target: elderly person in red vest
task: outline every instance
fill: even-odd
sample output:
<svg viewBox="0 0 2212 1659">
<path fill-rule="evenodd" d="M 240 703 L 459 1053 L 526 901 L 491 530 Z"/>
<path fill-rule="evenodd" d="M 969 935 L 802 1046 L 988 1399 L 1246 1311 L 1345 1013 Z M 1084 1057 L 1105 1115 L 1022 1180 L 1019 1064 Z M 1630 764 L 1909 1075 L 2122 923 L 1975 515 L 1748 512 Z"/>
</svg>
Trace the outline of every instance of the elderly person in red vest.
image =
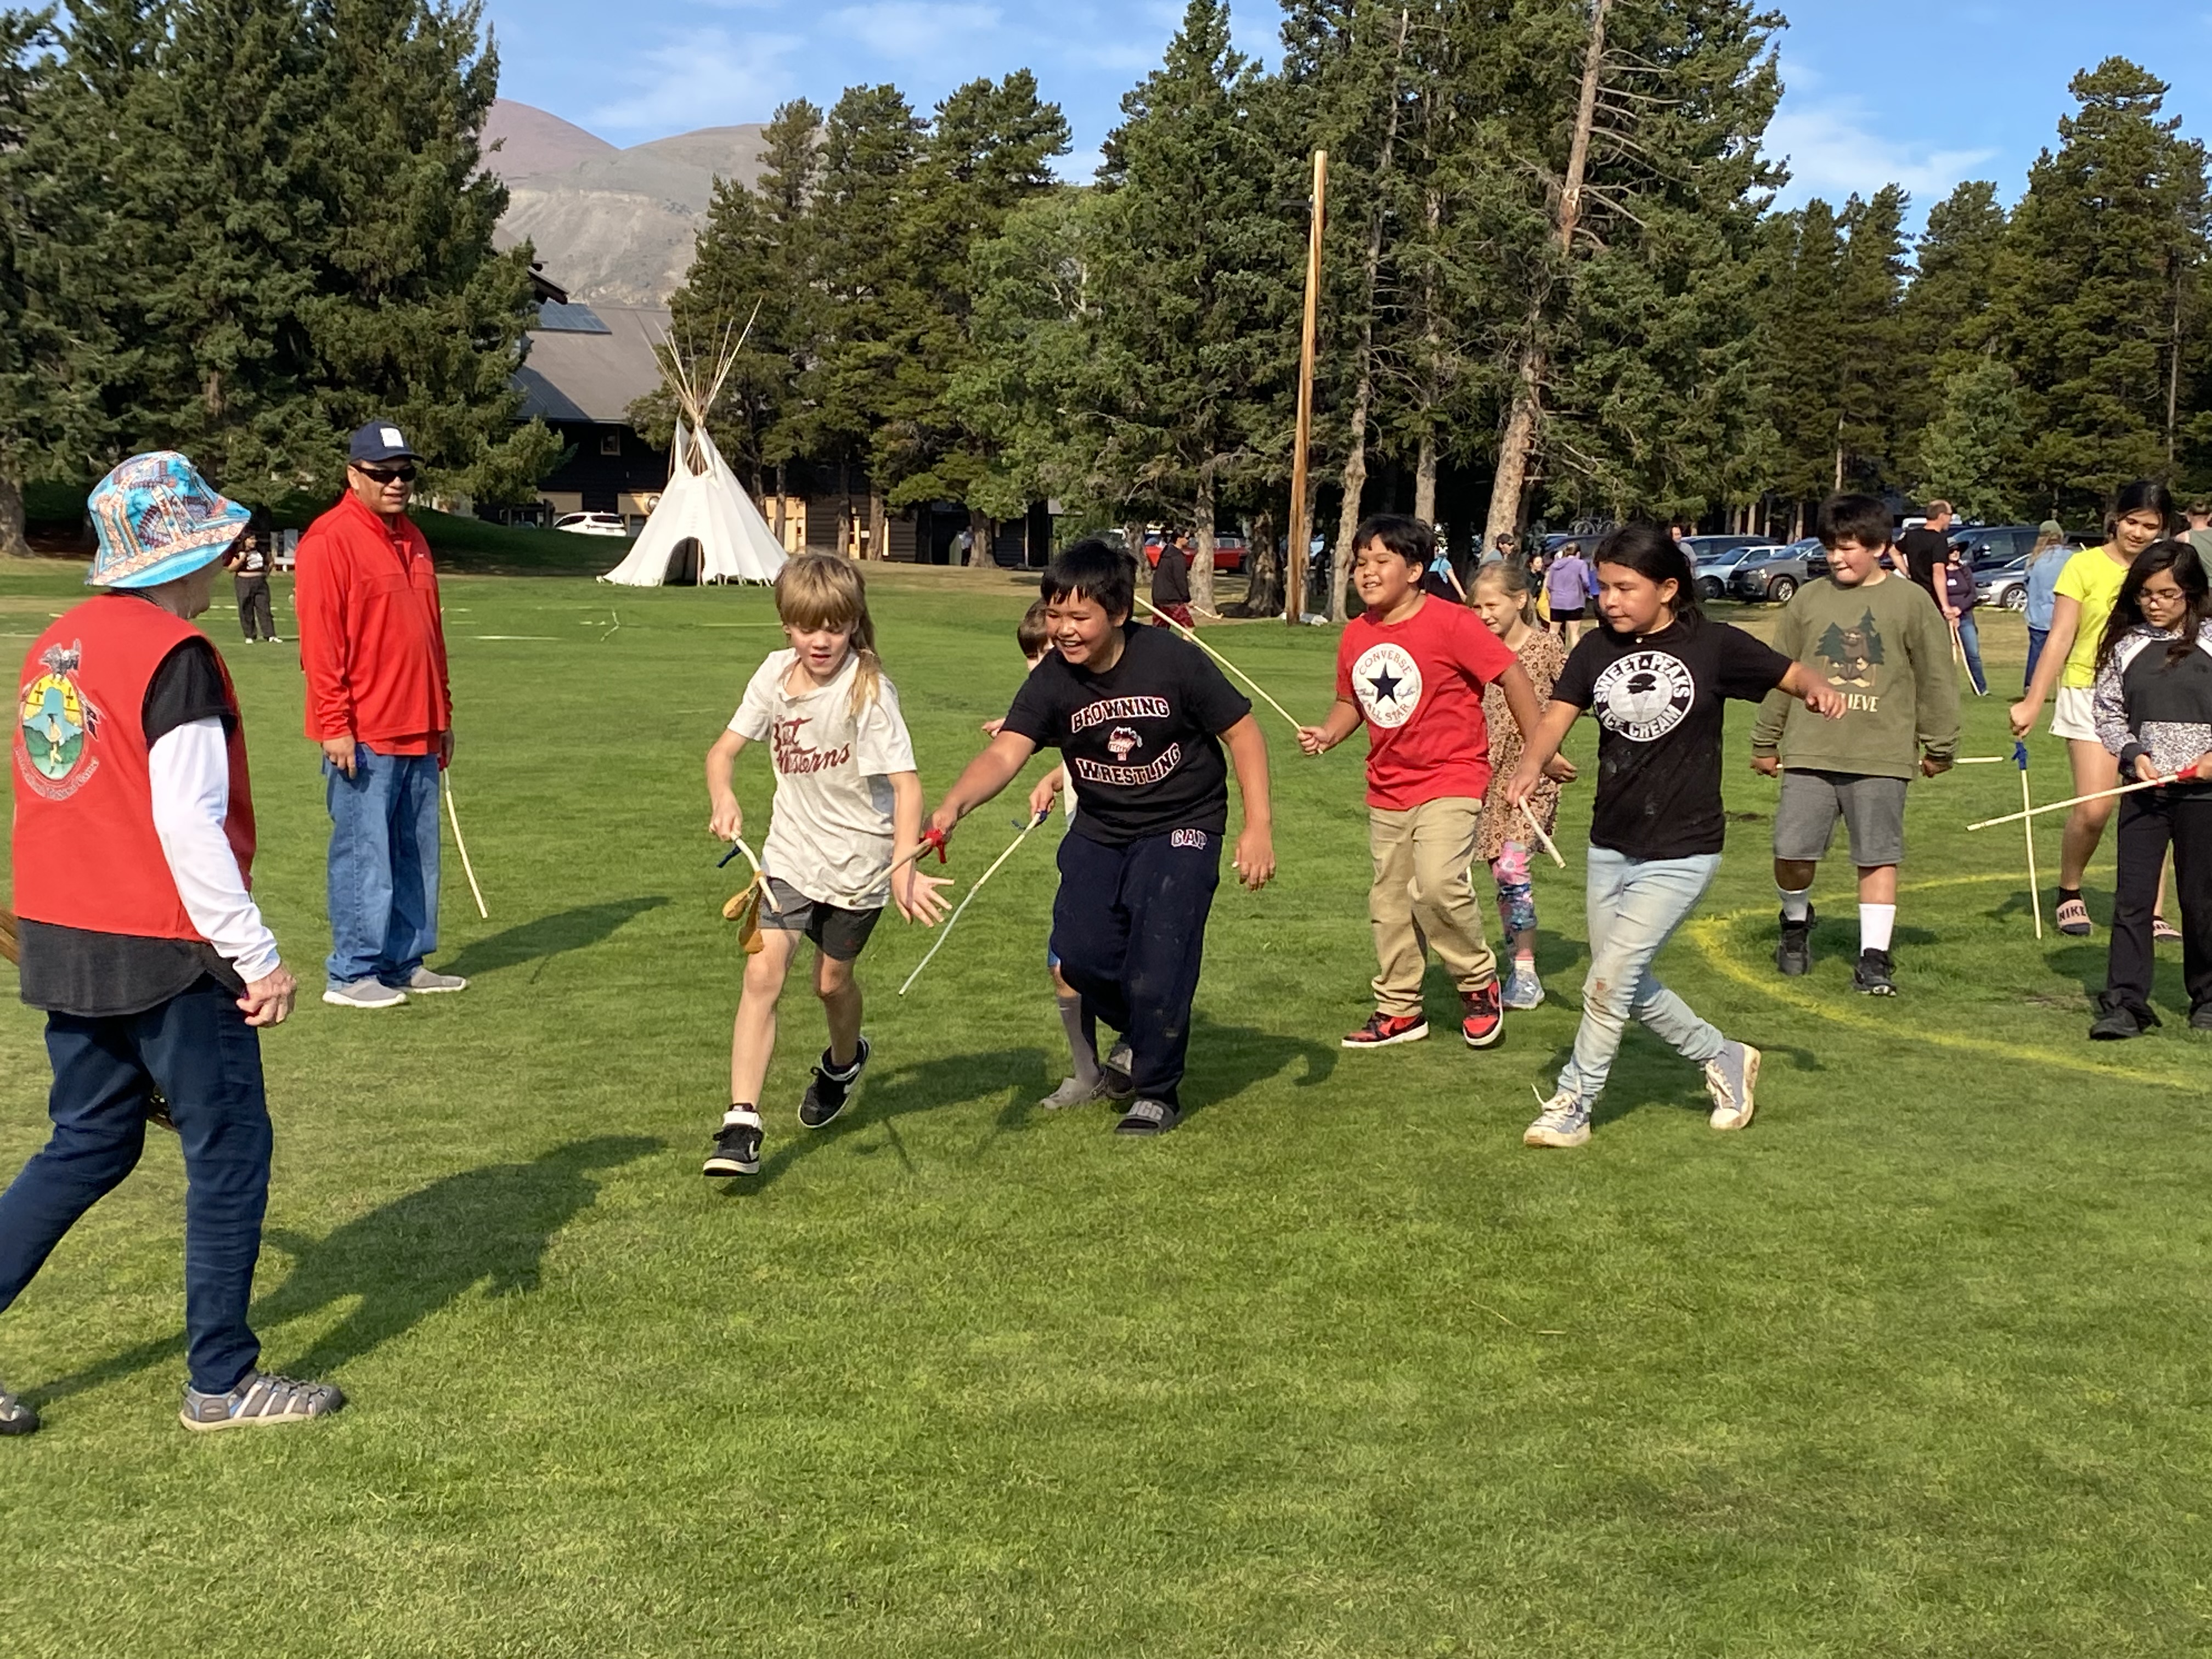
<svg viewBox="0 0 2212 1659">
<path fill-rule="evenodd" d="M 306 734 L 320 744 L 331 836 L 326 866 L 332 943 L 323 1000 L 356 1010 L 398 1007 L 412 994 L 460 992 L 467 981 L 428 969 L 423 958 L 436 947 L 440 871 L 440 774 L 452 755 L 452 703 L 437 580 L 427 541 L 405 514 L 419 459 L 395 423 L 376 419 L 350 438 L 346 494 L 306 531 L 297 548 L 295 608 L 307 687 Z"/>
<path fill-rule="evenodd" d="M 189 1376 L 180 1417 L 191 1430 L 287 1424 L 325 1415 L 343 1403 L 338 1389 L 258 1372 L 258 1342 L 246 1322 L 265 1205 L 271 1145 L 257 1029 L 283 1021 L 297 988 L 248 890 L 255 827 L 237 699 L 222 659 L 191 619 L 207 610 L 221 557 L 247 521 L 247 512 L 210 489 L 182 455 L 162 451 L 127 460 L 94 488 L 89 504 L 100 543 L 89 583 L 106 591 L 56 619 L 31 647 L 21 673 L 12 749 L 15 782 L 12 850 L 22 1000 L 47 1012 L 52 1136 L 0 1197 L 0 1310 L 12 1304 L 76 1220 L 130 1174 L 141 1155 L 147 1121 L 162 1103 L 180 1139 L 186 1176 L 185 1297 Z M 31 1407 L 0 1388 L 0 1433 L 25 1434 L 39 1425 Z"/>
</svg>

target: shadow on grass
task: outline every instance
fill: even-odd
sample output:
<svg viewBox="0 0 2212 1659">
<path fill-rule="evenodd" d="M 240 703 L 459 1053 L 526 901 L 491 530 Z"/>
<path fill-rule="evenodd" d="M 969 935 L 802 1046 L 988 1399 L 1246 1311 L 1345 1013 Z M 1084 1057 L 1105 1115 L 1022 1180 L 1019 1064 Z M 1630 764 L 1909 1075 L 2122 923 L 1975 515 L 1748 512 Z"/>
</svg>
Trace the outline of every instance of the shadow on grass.
<svg viewBox="0 0 2212 1659">
<path fill-rule="evenodd" d="M 667 905 L 667 896 L 654 895 L 583 906 L 523 923 L 466 945 L 458 955 L 441 963 L 441 971 L 468 976 L 485 974 L 598 945 L 638 915 Z"/>
<path fill-rule="evenodd" d="M 481 1283 L 492 1296 L 537 1291 L 543 1257 L 550 1239 L 596 1200 L 599 1188 L 591 1173 L 619 1166 L 662 1149 L 663 1142 L 643 1136 L 610 1136 L 567 1143 L 527 1163 L 489 1165 L 443 1177 L 313 1239 L 271 1229 L 264 1241 L 294 1259 L 281 1285 L 256 1300 L 249 1317 L 257 1328 L 267 1328 L 357 1297 L 351 1313 L 283 1369 L 317 1380 L 410 1330 Z M 182 1334 L 137 1347 L 93 1365 L 42 1390 L 40 1398 L 52 1401 L 137 1372 L 184 1352 Z"/>
</svg>

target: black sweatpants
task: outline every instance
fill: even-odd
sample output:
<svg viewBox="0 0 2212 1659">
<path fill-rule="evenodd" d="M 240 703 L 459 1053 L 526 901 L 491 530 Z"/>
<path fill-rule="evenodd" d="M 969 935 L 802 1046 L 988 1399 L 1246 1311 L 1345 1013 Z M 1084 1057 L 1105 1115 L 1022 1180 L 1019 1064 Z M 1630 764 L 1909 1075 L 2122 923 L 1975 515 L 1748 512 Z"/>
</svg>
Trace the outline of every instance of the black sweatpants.
<svg viewBox="0 0 2212 1659">
<path fill-rule="evenodd" d="M 1137 1097 L 1177 1106 L 1188 1043 L 1192 1003 L 1200 977 L 1205 930 L 1218 881 L 1221 837 L 1199 830 L 1177 830 L 1112 848 L 1082 834 L 1080 817 L 1059 845 L 1060 883 L 1054 905 L 1052 945 L 1066 981 L 1083 999 L 1086 1023 L 1101 1019 L 1127 1037 L 1133 1053 L 1133 1081 Z"/>
<path fill-rule="evenodd" d="M 2152 918 L 2161 866 L 2171 843 L 2184 943 L 2184 977 L 2192 1009 L 2212 1003 L 2212 793 L 2181 793 L 2164 787 L 2122 798 L 2117 830 L 2118 878 L 2108 960 L 2108 981 L 2100 1006 L 2148 1012 L 2154 975 Z"/>
<path fill-rule="evenodd" d="M 274 639 L 273 610 L 268 576 L 264 574 L 234 578 L 242 634 L 246 640 Z"/>
</svg>

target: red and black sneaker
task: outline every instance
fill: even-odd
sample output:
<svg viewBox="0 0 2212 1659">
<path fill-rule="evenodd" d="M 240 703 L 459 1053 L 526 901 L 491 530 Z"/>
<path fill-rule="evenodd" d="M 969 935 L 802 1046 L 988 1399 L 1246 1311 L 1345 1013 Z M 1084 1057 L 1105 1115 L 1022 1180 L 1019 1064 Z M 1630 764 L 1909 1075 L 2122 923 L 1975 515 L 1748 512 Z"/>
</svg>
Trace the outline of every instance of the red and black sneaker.
<svg viewBox="0 0 2212 1659">
<path fill-rule="evenodd" d="M 1430 1030 L 1425 1016 L 1392 1017 L 1378 1012 L 1371 1015 L 1363 1026 L 1344 1036 L 1341 1046 L 1349 1048 L 1378 1048 L 1425 1039 Z"/>
<path fill-rule="evenodd" d="M 1463 1036 L 1468 1046 L 1479 1048 L 1494 1045 L 1503 1034 L 1501 988 L 1495 981 L 1474 992 L 1462 994 L 1465 1015 L 1462 1026 Z"/>
</svg>

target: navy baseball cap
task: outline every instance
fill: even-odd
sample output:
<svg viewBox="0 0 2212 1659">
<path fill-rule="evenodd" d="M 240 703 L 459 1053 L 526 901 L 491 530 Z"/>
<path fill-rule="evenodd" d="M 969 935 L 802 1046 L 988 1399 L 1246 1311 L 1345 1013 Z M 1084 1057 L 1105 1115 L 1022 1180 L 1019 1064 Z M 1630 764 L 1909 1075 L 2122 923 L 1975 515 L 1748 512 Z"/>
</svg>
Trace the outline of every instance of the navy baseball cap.
<svg viewBox="0 0 2212 1659">
<path fill-rule="evenodd" d="M 398 426 L 386 419 L 372 420 L 355 431 L 349 441 L 349 464 L 372 463 L 398 459 L 418 459 L 416 453 L 409 446 Z"/>
</svg>

